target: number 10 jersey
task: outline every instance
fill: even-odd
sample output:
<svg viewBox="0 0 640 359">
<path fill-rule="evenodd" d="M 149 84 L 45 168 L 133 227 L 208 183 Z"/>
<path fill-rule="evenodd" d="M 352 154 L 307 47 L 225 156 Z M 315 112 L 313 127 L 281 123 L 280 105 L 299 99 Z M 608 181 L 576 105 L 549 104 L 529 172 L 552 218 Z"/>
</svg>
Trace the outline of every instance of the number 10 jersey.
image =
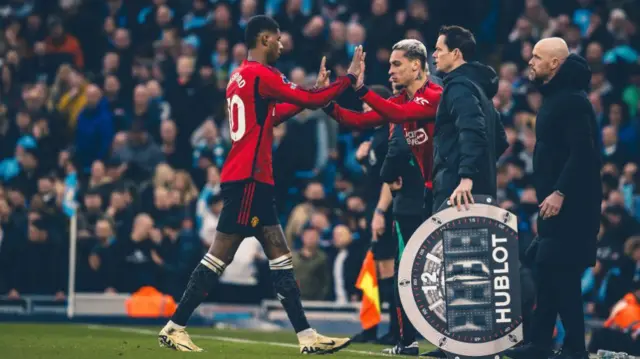
<svg viewBox="0 0 640 359">
<path fill-rule="evenodd" d="M 324 106 L 355 82 L 356 78 L 351 75 L 340 77 L 329 86 L 314 90 L 304 90 L 291 83 L 277 69 L 252 61 L 244 61 L 232 74 L 226 90 L 229 124 L 232 146 L 221 173 L 221 182 L 235 182 L 250 179 L 272 185 L 274 184 L 272 164 L 273 127 L 300 112 L 303 108 L 316 108 Z"/>
</svg>

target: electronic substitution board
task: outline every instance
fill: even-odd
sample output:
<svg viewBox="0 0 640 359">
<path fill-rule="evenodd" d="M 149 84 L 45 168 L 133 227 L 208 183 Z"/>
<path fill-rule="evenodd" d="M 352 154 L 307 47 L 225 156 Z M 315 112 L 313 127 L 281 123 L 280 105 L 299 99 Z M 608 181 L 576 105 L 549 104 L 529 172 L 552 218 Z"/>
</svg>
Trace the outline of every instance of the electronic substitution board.
<svg viewBox="0 0 640 359">
<path fill-rule="evenodd" d="M 412 236 L 405 249 L 399 266 L 398 281 L 401 302 L 410 321 L 426 339 L 446 352 L 449 358 L 499 358 L 498 354 L 522 341 L 522 323 L 518 245 L 517 217 L 510 212 L 495 206 L 492 198 L 485 196 L 474 196 L 475 203 L 469 209 L 460 211 L 447 205 L 423 223 Z"/>
</svg>

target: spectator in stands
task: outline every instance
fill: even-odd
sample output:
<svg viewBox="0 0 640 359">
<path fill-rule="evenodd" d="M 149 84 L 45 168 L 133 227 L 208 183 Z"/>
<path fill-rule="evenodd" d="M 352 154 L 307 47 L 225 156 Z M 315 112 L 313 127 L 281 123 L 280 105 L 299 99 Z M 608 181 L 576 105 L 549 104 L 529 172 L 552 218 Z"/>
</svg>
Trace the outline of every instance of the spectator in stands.
<svg viewBox="0 0 640 359">
<path fill-rule="evenodd" d="M 95 160 L 106 160 L 109 155 L 109 151 L 114 135 L 115 135 L 112 116 L 107 101 L 103 98 L 101 89 L 93 84 L 86 87 L 86 95 L 87 101 L 85 106 L 78 116 L 77 123 L 75 141 L 76 155 L 81 172 L 88 173 L 92 164 Z"/>
<path fill-rule="evenodd" d="M 135 213 L 132 207 L 127 204 L 126 197 L 126 188 L 121 184 L 116 186 L 115 186 L 111 193 L 108 206 L 105 212 L 108 217 L 113 221 L 117 238 L 127 238 L 132 228 Z"/>
<path fill-rule="evenodd" d="M 117 249 L 117 238 L 115 235 L 113 222 L 107 218 L 101 218 L 96 222 L 95 229 L 95 243 L 88 257 L 88 261 L 91 272 L 90 279 L 93 291 L 109 293 L 116 293 L 119 284 L 120 266 L 120 259 Z"/>
<path fill-rule="evenodd" d="M 84 108 L 87 102 L 86 91 L 87 83 L 83 75 L 75 71 L 71 70 L 69 76 L 69 87 L 55 104 L 56 109 L 66 125 L 68 138 L 74 138 L 74 135 L 78 117 L 80 113 Z"/>
<path fill-rule="evenodd" d="M 615 164 L 618 169 L 621 169 L 630 159 L 629 153 L 623 145 L 619 143 L 618 133 L 617 128 L 613 125 L 607 125 L 602 130 L 603 158 L 605 162 L 609 162 Z"/>
<path fill-rule="evenodd" d="M 213 153 L 212 164 L 219 168 L 223 166 L 228 149 L 221 136 L 220 135 L 218 128 L 214 121 L 207 120 L 194 132 L 191 139 L 191 143 L 194 149 L 193 154 L 193 167 L 196 168 L 201 167 L 197 164 L 203 152 Z"/>
<path fill-rule="evenodd" d="M 26 235 L 26 240 L 22 245 L 16 246 L 13 256 L 21 259 L 13 262 L 12 275 L 9 294 L 9 298 L 18 298 L 23 294 L 42 294 L 55 295 L 56 300 L 65 300 L 63 271 L 64 265 L 63 249 L 57 235 L 43 219 L 39 218 L 29 221 L 28 231 Z"/>
<path fill-rule="evenodd" d="M 182 231 L 182 219 L 176 216 L 165 219 L 161 227 L 162 235 L 162 239 L 160 243 L 155 243 L 157 247 L 151 250 L 151 258 L 158 268 L 161 285 L 159 289 L 165 293 L 172 294 L 177 301 L 183 292 L 192 270 L 198 263 L 202 254 L 200 243 L 191 231 Z"/>
<path fill-rule="evenodd" d="M 305 202 L 299 204 L 293 209 L 289 218 L 287 226 L 285 229 L 286 238 L 288 239 L 290 248 L 293 248 L 292 241 L 293 239 L 302 233 L 303 226 L 309 221 L 312 212 L 323 204 L 325 197 L 324 189 L 321 183 L 317 182 L 310 182 L 306 187 L 304 194 Z"/>
<path fill-rule="evenodd" d="M 128 275 L 120 280 L 123 291 L 132 292 L 145 285 L 158 286 L 159 283 L 156 276 L 157 267 L 152 258 L 151 250 L 162 242 L 162 236 L 160 232 L 154 229 L 154 220 L 147 213 L 136 215 L 132 231 L 122 238 L 123 242 L 122 247 L 122 254 L 124 258 L 122 265 L 122 271 Z"/>
<path fill-rule="evenodd" d="M 89 238 L 95 236 L 94 230 L 99 219 L 103 218 L 103 200 L 100 191 L 96 189 L 90 189 L 84 193 L 83 205 L 78 215 L 78 238 Z"/>
<path fill-rule="evenodd" d="M 189 162 L 190 158 L 188 152 L 182 151 L 178 148 L 176 143 L 178 130 L 174 121 L 170 120 L 162 120 L 160 127 L 161 148 L 168 166 L 169 164 L 172 168 L 181 169 L 190 169 Z"/>
<path fill-rule="evenodd" d="M 77 69 L 82 70 L 84 66 L 84 56 L 78 40 L 75 36 L 65 32 L 65 29 L 61 18 L 53 16 L 49 18 L 47 25 L 49 30 L 49 36 L 45 39 L 46 47 L 46 53 L 51 56 L 56 55 L 62 55 L 62 57 L 55 62 L 60 63 L 68 61 L 65 57 L 66 55 L 70 58 Z"/>
<path fill-rule="evenodd" d="M 355 288 L 355 284 L 360 270 L 360 266 L 363 259 L 362 252 L 358 247 L 358 243 L 354 243 L 352 234 L 348 227 L 344 225 L 337 225 L 333 231 L 333 248 L 329 250 L 329 266 L 331 274 L 331 285 L 330 298 L 339 303 L 347 303 L 358 299 Z"/>
<path fill-rule="evenodd" d="M 330 276 L 327 255 L 319 247 L 319 234 L 317 230 L 311 227 L 305 227 L 302 233 L 302 248 L 298 251 L 294 251 L 292 256 L 295 275 L 299 283 L 302 300 L 325 300 L 330 292 Z"/>
<path fill-rule="evenodd" d="M 113 157 L 121 162 L 126 163 L 130 172 L 132 177 L 141 180 L 149 178 L 154 171 L 155 167 L 164 160 L 164 156 L 161 150 L 147 131 L 146 125 L 141 122 L 137 121 L 132 124 L 132 128 L 128 133 L 128 140 L 126 145 L 118 151 L 114 152 Z"/>
</svg>

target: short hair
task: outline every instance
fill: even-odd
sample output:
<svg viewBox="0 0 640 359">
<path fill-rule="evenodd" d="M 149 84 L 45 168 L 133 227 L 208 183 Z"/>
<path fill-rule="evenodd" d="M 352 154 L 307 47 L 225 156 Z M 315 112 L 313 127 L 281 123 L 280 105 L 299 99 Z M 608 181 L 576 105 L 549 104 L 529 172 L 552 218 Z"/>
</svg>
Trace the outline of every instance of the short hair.
<svg viewBox="0 0 640 359">
<path fill-rule="evenodd" d="M 462 56 L 465 61 L 469 61 L 475 56 L 476 46 L 476 41 L 472 32 L 465 28 L 455 25 L 445 26 L 440 28 L 439 35 L 445 35 L 445 43 L 451 52 L 452 51 L 457 48 L 461 52 Z"/>
<path fill-rule="evenodd" d="M 631 236 L 633 237 L 628 238 L 625 243 L 625 254 L 628 256 L 632 256 L 634 251 L 640 249 L 640 236 Z"/>
<path fill-rule="evenodd" d="M 405 39 L 398 42 L 392 47 L 392 51 L 396 50 L 400 50 L 405 52 L 405 57 L 411 60 L 419 60 L 422 68 L 426 70 L 427 64 L 427 56 L 428 58 L 427 50 L 424 44 L 418 40 L 414 39 Z"/>
<path fill-rule="evenodd" d="M 115 231 L 116 225 L 114 220 L 110 217 L 106 215 L 99 217 L 96 222 L 105 222 L 109 225 L 112 232 Z"/>
<path fill-rule="evenodd" d="M 279 24 L 272 18 L 268 16 L 264 15 L 258 15 L 251 18 L 248 22 L 246 26 L 245 35 L 245 42 L 248 48 L 251 49 L 255 48 L 257 44 L 257 38 L 259 34 L 266 31 L 276 33 L 279 29 Z"/>
<path fill-rule="evenodd" d="M 392 92 L 385 86 L 381 85 L 372 85 L 370 88 L 373 92 L 382 97 L 386 99 L 390 98 L 392 96 Z"/>
</svg>

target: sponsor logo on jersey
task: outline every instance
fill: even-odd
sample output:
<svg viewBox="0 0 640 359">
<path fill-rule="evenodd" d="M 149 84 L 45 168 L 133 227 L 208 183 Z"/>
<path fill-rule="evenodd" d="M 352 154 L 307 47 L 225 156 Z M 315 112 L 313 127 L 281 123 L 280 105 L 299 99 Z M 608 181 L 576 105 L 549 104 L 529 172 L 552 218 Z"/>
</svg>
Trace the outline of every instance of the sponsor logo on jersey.
<svg viewBox="0 0 640 359">
<path fill-rule="evenodd" d="M 421 128 L 413 131 L 407 131 L 406 130 L 405 135 L 407 142 L 410 146 L 418 146 L 424 144 L 429 138 L 425 130 L 426 129 Z"/>
</svg>

